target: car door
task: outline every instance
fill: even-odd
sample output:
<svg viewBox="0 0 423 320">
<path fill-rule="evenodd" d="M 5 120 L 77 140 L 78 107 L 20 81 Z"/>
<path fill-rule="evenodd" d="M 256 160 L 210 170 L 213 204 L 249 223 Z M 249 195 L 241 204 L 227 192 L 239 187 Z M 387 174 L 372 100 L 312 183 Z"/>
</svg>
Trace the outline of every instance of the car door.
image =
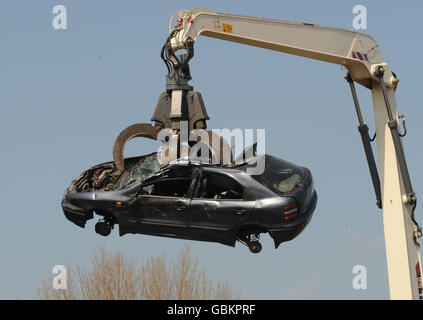
<svg viewBox="0 0 423 320">
<path fill-rule="evenodd" d="M 188 195 L 188 191 L 191 185 L 192 178 L 164 178 L 147 184 L 141 187 L 139 192 L 133 204 L 133 208 L 128 222 L 132 222 L 136 224 L 138 232 L 143 233 L 172 236 L 183 236 L 188 233 L 188 216 L 190 201 L 190 195 Z"/>
<path fill-rule="evenodd" d="M 224 242 L 230 240 L 233 230 L 247 219 L 254 207 L 255 203 L 253 199 L 248 200 L 244 198 L 244 191 L 242 186 L 238 183 L 234 177 L 225 174 L 203 169 L 199 179 L 191 202 L 189 214 L 189 230 L 192 235 L 197 238 L 212 241 Z M 205 179 L 209 181 L 204 183 Z M 228 194 L 229 190 L 233 192 Z"/>
</svg>

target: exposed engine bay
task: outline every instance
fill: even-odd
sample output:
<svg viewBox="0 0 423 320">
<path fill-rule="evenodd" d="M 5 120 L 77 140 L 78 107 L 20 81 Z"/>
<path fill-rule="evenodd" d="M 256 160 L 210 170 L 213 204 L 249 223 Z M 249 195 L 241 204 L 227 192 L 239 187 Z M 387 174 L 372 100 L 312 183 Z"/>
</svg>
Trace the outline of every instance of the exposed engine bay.
<svg viewBox="0 0 423 320">
<path fill-rule="evenodd" d="M 129 158 L 125 159 L 125 169 L 123 172 L 117 169 L 114 162 L 108 162 L 97 165 L 85 171 L 72 181 L 71 185 L 66 189 L 65 194 L 81 192 L 106 191 L 110 191 L 119 189 L 133 182 L 145 180 L 159 168 L 159 164 L 157 160 L 156 153 L 152 153 L 147 155 Z"/>
</svg>

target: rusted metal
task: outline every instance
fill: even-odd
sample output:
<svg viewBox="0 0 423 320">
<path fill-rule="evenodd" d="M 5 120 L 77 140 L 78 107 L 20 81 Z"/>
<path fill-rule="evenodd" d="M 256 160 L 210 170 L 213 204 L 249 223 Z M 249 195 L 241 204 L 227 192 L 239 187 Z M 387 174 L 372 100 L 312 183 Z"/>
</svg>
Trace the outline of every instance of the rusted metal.
<svg viewBox="0 0 423 320">
<path fill-rule="evenodd" d="M 138 137 L 143 137 L 155 140 L 157 140 L 157 134 L 160 129 L 159 127 L 154 127 L 150 124 L 144 123 L 139 123 L 130 126 L 124 129 L 115 140 L 113 150 L 113 157 L 115 165 L 118 170 L 123 171 L 124 169 L 124 148 L 126 143 L 131 139 Z"/>
<path fill-rule="evenodd" d="M 156 140 L 161 127 L 154 127 L 150 124 L 142 123 L 135 124 L 128 127 L 123 130 L 116 139 L 113 148 L 113 157 L 115 166 L 119 171 L 123 171 L 125 167 L 124 164 L 124 152 L 125 144 L 130 140 L 137 137 L 143 137 Z M 229 164 L 232 160 L 232 154 L 230 146 L 224 138 L 211 130 L 207 131 L 209 138 L 209 145 L 215 155 L 217 155 L 219 160 L 219 164 Z M 218 145 L 214 145 L 217 141 Z"/>
</svg>

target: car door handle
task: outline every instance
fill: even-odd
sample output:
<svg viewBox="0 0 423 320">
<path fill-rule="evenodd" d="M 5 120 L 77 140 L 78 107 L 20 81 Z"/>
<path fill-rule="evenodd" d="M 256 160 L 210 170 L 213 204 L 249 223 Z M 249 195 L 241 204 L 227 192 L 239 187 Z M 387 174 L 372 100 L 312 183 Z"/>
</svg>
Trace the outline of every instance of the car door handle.
<svg viewBox="0 0 423 320">
<path fill-rule="evenodd" d="M 247 210 L 246 209 L 236 208 L 238 209 L 233 209 L 233 212 L 239 215 L 245 214 Z"/>
<path fill-rule="evenodd" d="M 181 211 L 185 210 L 187 208 L 184 206 L 177 206 L 176 205 L 175 210 L 180 212 Z"/>
</svg>

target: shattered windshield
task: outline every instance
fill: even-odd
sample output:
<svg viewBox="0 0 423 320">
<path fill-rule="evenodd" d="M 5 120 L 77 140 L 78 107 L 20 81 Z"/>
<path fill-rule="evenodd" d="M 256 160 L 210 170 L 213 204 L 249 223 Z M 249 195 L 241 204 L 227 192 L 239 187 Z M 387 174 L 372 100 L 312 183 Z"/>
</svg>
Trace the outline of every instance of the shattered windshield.
<svg viewBox="0 0 423 320">
<path fill-rule="evenodd" d="M 158 163 L 156 154 L 152 154 L 142 158 L 136 163 L 124 172 L 120 181 L 120 188 L 137 183 L 143 182 L 145 180 L 155 173 L 160 166 L 159 161 Z"/>
<path fill-rule="evenodd" d="M 254 178 L 267 187 L 278 194 L 281 195 L 291 192 L 299 186 L 305 175 L 304 169 L 300 167 L 281 159 L 268 155 L 266 155 L 264 161 L 265 159 L 265 167 L 264 172 L 260 175 L 252 175 L 253 179 Z"/>
</svg>

